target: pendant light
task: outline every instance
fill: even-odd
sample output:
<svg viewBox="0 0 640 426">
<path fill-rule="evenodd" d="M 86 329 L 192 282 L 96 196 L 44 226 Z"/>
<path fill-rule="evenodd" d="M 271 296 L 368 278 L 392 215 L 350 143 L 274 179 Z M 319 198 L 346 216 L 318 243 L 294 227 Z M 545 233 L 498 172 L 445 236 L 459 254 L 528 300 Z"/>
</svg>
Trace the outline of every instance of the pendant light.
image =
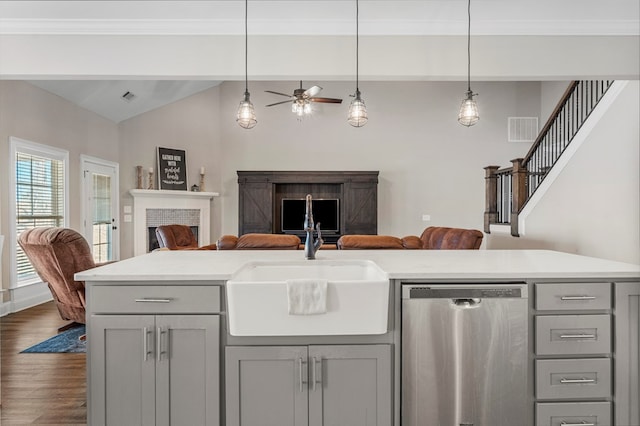
<svg viewBox="0 0 640 426">
<path fill-rule="evenodd" d="M 240 103 L 237 113 L 237 122 L 242 128 L 249 129 L 253 128 L 257 123 L 254 107 L 250 100 L 250 95 L 248 89 L 248 70 L 247 66 L 248 60 L 248 32 L 247 28 L 248 12 L 248 0 L 245 0 L 245 89 L 244 98 Z"/>
<path fill-rule="evenodd" d="M 354 99 L 351 103 L 349 108 L 348 119 L 349 124 L 355 127 L 362 127 L 367 123 L 368 119 L 366 107 L 364 102 L 361 97 L 361 93 L 359 90 L 359 2 L 356 0 L 356 93 L 353 95 Z"/>
<path fill-rule="evenodd" d="M 458 122 L 463 125 L 469 127 L 477 123 L 479 119 L 478 107 L 473 97 L 478 94 L 473 93 L 470 86 L 470 57 L 471 53 L 470 42 L 470 33 L 471 21 L 470 8 L 471 0 L 468 0 L 468 27 L 467 42 L 468 64 L 468 89 L 466 93 L 466 98 L 462 101 L 458 117 Z"/>
</svg>

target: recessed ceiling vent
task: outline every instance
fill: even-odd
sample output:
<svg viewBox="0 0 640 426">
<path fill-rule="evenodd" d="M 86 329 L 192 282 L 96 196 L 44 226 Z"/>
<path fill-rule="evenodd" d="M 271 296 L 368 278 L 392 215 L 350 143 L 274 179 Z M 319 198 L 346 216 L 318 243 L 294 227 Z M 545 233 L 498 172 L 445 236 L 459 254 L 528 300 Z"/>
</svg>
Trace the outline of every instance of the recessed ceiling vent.
<svg viewBox="0 0 640 426">
<path fill-rule="evenodd" d="M 508 142 L 534 142 L 538 135 L 538 117 L 508 117 Z"/>
<path fill-rule="evenodd" d="M 129 102 L 133 101 L 137 96 L 133 93 L 129 91 L 128 91 L 121 96 L 121 97 L 124 101 Z"/>
</svg>

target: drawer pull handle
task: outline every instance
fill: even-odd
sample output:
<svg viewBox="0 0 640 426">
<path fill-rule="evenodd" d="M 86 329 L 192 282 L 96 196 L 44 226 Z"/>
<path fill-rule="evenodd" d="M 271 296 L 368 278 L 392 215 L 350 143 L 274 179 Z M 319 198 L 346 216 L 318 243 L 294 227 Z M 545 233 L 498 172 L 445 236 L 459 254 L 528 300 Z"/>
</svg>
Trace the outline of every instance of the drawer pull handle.
<svg viewBox="0 0 640 426">
<path fill-rule="evenodd" d="M 563 426 L 596 426 L 596 424 L 594 423 L 588 423 L 584 421 L 583 421 L 579 423 L 568 423 L 564 421 L 561 421 L 560 425 Z"/>
<path fill-rule="evenodd" d="M 594 383 L 597 381 L 594 379 L 589 379 L 585 378 L 577 379 L 569 379 L 561 378 L 560 383 L 565 384 L 573 384 L 590 383 Z"/>
<path fill-rule="evenodd" d="M 174 299 L 168 298 L 143 298 L 139 299 L 135 299 L 136 304 L 137 303 L 169 303 Z"/>
<path fill-rule="evenodd" d="M 563 296 L 562 295 L 561 300 L 565 301 L 585 300 L 593 300 L 597 298 L 594 296 L 580 295 L 578 296 Z"/>
<path fill-rule="evenodd" d="M 597 335 L 591 334 L 570 334 L 566 335 L 560 335 L 561 340 L 562 339 L 595 339 Z"/>
</svg>

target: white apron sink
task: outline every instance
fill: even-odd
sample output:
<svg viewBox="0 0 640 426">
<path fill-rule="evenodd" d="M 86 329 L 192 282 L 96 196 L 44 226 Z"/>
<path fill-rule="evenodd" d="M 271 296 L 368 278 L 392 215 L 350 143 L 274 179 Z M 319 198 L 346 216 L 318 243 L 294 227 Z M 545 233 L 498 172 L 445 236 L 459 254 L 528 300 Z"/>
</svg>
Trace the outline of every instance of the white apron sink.
<svg viewBox="0 0 640 426">
<path fill-rule="evenodd" d="M 236 336 L 297 336 L 320 335 L 362 335 L 383 334 L 387 332 L 389 293 L 389 281 L 386 275 L 375 263 L 365 260 L 303 260 L 284 262 L 250 262 L 239 269 L 227 283 L 227 295 L 229 328 L 230 334 Z M 287 288 L 286 281 L 292 279 L 320 279 L 327 280 L 327 312 L 322 314 L 306 315 L 290 315 L 288 311 Z"/>
</svg>

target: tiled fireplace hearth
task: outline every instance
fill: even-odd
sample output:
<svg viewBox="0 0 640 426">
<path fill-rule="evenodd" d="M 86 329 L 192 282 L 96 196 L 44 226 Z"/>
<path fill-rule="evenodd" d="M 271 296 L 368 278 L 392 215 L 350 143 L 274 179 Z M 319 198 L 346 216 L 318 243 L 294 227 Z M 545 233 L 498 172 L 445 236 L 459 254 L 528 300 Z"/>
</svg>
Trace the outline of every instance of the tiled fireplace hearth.
<svg viewBox="0 0 640 426">
<path fill-rule="evenodd" d="M 197 192 L 162 190 L 149 190 L 135 189 L 129 191 L 134 199 L 133 211 L 134 233 L 134 255 L 138 256 L 150 252 L 154 245 L 154 231 L 157 226 L 172 224 L 180 224 L 190 226 L 196 235 L 200 246 L 210 244 L 210 207 L 211 199 L 220 194 L 212 192 Z"/>
</svg>

